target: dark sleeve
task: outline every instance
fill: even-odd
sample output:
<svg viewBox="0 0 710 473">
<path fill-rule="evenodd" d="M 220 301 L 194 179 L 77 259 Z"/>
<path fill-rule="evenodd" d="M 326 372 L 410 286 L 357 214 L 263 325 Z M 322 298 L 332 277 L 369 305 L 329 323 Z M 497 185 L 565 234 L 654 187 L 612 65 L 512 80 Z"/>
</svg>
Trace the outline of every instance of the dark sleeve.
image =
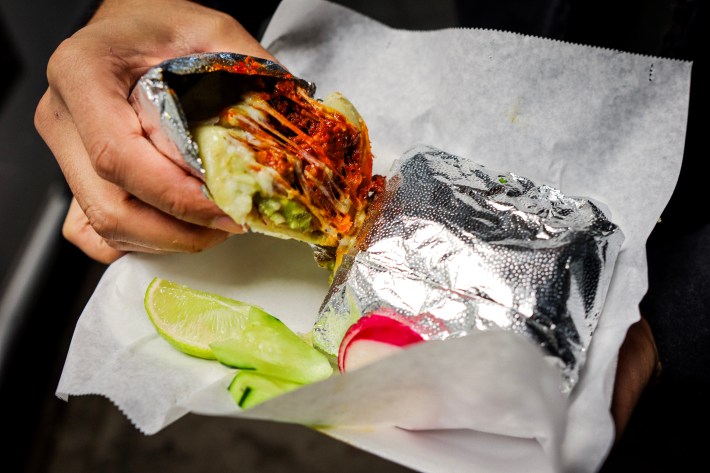
<svg viewBox="0 0 710 473">
<path fill-rule="evenodd" d="M 701 380 L 707 388 L 710 378 L 710 214 L 707 202 L 707 154 L 705 117 L 709 104 L 707 84 L 710 80 L 709 64 L 703 47 L 710 38 L 710 9 L 706 3 L 695 0 L 659 0 L 652 2 L 633 0 L 622 2 L 606 0 L 482 0 L 475 2 L 456 0 L 461 26 L 506 30 L 631 52 L 693 61 L 686 139 L 681 172 L 674 192 L 647 244 L 649 271 L 649 290 L 641 305 L 641 310 L 653 329 L 667 377 Z"/>
<path fill-rule="evenodd" d="M 456 0 L 461 26 L 506 30 L 637 53 L 693 61 L 686 139 L 682 165 L 676 187 L 647 243 L 649 289 L 639 307 L 651 326 L 663 366 L 660 377 L 644 393 L 620 442 L 613 451 L 600 473 L 682 471 L 694 471 L 694 462 L 703 461 L 707 436 L 695 434 L 694 425 L 706 426 L 710 421 L 710 222 L 710 212 L 708 208 L 707 131 L 705 116 L 710 106 L 708 87 L 710 75 L 706 45 L 710 35 L 710 4 L 700 0 L 531 0 Z"/>
</svg>

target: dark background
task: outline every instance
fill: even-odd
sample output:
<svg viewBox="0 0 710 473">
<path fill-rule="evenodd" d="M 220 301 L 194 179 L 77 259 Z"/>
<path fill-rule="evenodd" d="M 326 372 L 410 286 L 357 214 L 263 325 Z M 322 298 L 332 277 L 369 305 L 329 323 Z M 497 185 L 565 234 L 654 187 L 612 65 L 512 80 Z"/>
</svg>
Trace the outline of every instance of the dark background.
<svg viewBox="0 0 710 473">
<path fill-rule="evenodd" d="M 0 406 L 5 433 L 2 470 L 34 472 L 146 471 L 161 467 L 177 472 L 234 470 L 268 472 L 372 471 L 403 472 L 407 470 L 300 426 L 189 415 L 154 436 L 142 436 L 108 400 L 94 396 L 74 398 L 68 404 L 53 397 L 76 320 L 104 269 L 60 238 L 60 228 L 69 195 L 56 163 L 31 124 L 35 106 L 47 85 L 44 73 L 48 58 L 57 45 L 85 22 L 96 2 L 79 0 L 25 2 L 5 0 L 0 5 L 0 49 L 3 67 L 0 76 Z M 646 390 L 627 430 L 605 464 L 602 473 L 629 471 L 683 471 L 703 462 L 709 416 L 710 316 L 710 227 L 705 196 L 708 178 L 703 165 L 701 116 L 707 109 L 707 55 L 701 48 L 708 36 L 708 10 L 704 2 L 672 0 L 580 1 L 567 0 L 393 1 L 339 1 L 395 27 L 418 29 L 467 26 L 507 30 L 639 53 L 694 61 L 686 149 L 679 183 L 648 244 L 649 290 L 640 307 L 653 329 L 664 368 L 661 377 Z M 220 9 L 240 8 L 233 14 L 258 36 L 276 2 L 254 2 L 257 6 L 246 6 L 243 2 L 213 1 Z"/>
</svg>

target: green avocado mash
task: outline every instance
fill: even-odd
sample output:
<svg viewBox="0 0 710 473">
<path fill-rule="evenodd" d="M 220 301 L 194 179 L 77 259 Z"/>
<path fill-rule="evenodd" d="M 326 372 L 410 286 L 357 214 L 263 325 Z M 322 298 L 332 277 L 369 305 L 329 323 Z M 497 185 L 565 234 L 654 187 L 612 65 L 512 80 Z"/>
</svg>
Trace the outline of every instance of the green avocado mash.
<svg viewBox="0 0 710 473">
<path fill-rule="evenodd" d="M 312 215 L 305 206 L 296 201 L 290 200 L 283 198 L 261 197 L 257 199 L 257 206 L 260 213 L 263 217 L 271 221 L 273 224 L 286 226 L 292 230 L 304 232 L 310 229 L 312 220 Z"/>
</svg>

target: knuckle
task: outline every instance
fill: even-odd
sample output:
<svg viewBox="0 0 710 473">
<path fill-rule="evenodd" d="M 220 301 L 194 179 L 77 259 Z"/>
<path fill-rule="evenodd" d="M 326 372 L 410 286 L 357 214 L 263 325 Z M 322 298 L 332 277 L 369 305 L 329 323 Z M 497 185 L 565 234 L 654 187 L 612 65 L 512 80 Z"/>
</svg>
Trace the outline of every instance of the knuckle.
<svg viewBox="0 0 710 473">
<path fill-rule="evenodd" d="M 232 16 L 222 12 L 215 12 L 216 14 L 211 15 L 212 26 L 216 32 L 221 35 L 230 33 L 234 31 L 237 22 Z"/>
<path fill-rule="evenodd" d="M 34 117 L 34 125 L 36 130 L 42 135 L 46 128 L 48 124 L 51 114 L 51 108 L 49 104 L 49 91 L 42 96 L 35 110 Z"/>
<path fill-rule="evenodd" d="M 189 202 L 185 196 L 179 192 L 175 192 L 173 188 L 167 188 L 162 193 L 160 197 L 161 202 L 164 202 L 166 212 L 176 218 L 183 221 L 188 221 L 191 214 L 191 207 Z"/>
<path fill-rule="evenodd" d="M 85 209 L 85 214 L 91 226 L 97 234 L 107 241 L 117 240 L 119 233 L 119 222 L 116 216 L 97 206 L 90 206 Z"/>
<path fill-rule="evenodd" d="M 65 239 L 70 242 L 76 245 L 78 244 L 78 235 L 80 231 L 80 228 L 78 228 L 78 225 L 74 220 L 66 219 L 62 227 L 62 234 Z"/>
<path fill-rule="evenodd" d="M 113 182 L 117 182 L 119 177 L 119 169 L 118 164 L 117 151 L 109 139 L 99 138 L 92 142 L 87 149 L 95 170 L 100 177 Z"/>
<path fill-rule="evenodd" d="M 73 70 L 77 60 L 77 41 L 73 36 L 63 40 L 55 50 L 50 57 L 47 64 L 46 74 L 50 86 L 60 81 L 65 76 L 66 72 Z"/>
</svg>

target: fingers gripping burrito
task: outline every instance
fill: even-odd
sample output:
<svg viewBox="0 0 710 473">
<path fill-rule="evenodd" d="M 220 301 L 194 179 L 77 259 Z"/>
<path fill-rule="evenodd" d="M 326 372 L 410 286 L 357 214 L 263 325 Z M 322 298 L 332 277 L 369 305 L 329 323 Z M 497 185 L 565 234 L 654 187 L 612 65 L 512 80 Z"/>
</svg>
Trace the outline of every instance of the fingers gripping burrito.
<svg viewBox="0 0 710 473">
<path fill-rule="evenodd" d="M 366 125 L 353 105 L 339 93 L 333 93 L 321 101 L 313 99 L 313 85 L 292 76 L 273 62 L 231 54 L 206 54 L 166 62 L 140 80 L 132 99 L 151 138 L 161 150 L 202 178 L 211 197 L 234 221 L 255 231 L 283 238 L 290 238 L 325 247 L 334 247 L 353 233 L 363 220 L 367 201 L 374 186 L 372 176 L 372 157 Z M 182 119 L 160 116 L 161 126 L 146 126 L 151 109 L 169 110 L 172 105 Z M 157 129 L 172 134 L 167 141 L 149 131 Z M 170 141 L 177 150 L 169 148 Z"/>
</svg>

